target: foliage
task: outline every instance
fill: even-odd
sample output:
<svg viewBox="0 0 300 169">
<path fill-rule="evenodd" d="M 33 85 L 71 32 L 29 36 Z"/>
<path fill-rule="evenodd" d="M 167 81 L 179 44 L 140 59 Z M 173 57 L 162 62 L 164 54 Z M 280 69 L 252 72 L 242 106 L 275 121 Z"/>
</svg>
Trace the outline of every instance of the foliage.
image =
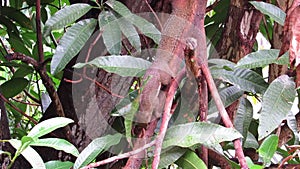
<svg viewBox="0 0 300 169">
<path fill-rule="evenodd" d="M 58 128 L 63 127 L 73 122 L 73 120 L 61 117 L 57 117 L 55 118 L 49 119 L 44 121 L 33 127 L 27 135 L 22 137 L 21 140 L 13 139 L 7 140 L 16 150 L 16 152 L 11 161 L 10 165 L 7 167 L 10 168 L 11 167 L 18 156 L 22 154 L 25 158 L 32 166 L 33 168 L 46 169 L 46 167 L 42 159 L 39 155 L 32 147 L 33 146 L 43 146 L 50 147 L 55 149 L 64 151 L 71 154 L 75 156 L 79 155 L 77 148 L 67 141 L 63 139 L 55 138 L 51 138 L 41 139 L 39 138 L 49 133 Z"/>
<path fill-rule="evenodd" d="M 7 62 L 8 53 L 19 52 L 38 62 L 38 41 L 36 37 L 36 10 L 34 6 L 36 2 L 31 0 L 22 1 L 9 0 L 9 6 L 1 6 L 0 25 L 1 42 L 0 53 L 0 89 L 2 100 L 6 100 L 6 106 L 12 139 L 1 141 L 8 142 L 16 149 L 16 153 L 8 152 L 0 150 L 1 155 L 9 157 L 10 161 L 9 169 L 19 156 L 23 155 L 33 168 L 81 168 L 95 161 L 96 157 L 113 147 L 123 144 L 123 134 L 131 147 L 134 114 L 138 111 L 140 97 L 143 87 L 139 82 L 151 64 L 149 60 L 133 56 L 128 47 L 123 43 L 127 41 L 133 52 L 137 52 L 140 56 L 144 47 L 141 41 L 141 37 L 146 36 L 157 45 L 161 41 L 161 34 L 154 24 L 138 15 L 133 13 L 121 2 L 114 0 L 109 0 L 104 3 L 78 4 L 69 5 L 69 1 L 42 0 L 42 27 L 46 72 L 57 87 L 61 81 L 61 74 L 71 60 L 75 58 L 94 34 L 101 37 L 108 52 L 91 59 L 88 52 L 86 58 L 72 67 L 77 70 L 85 70 L 91 67 L 104 70 L 125 77 L 134 77 L 134 81 L 128 95 L 117 105 L 111 116 L 118 116 L 123 122 L 118 126 L 122 128 L 121 132 L 113 135 L 105 135 L 95 139 L 79 153 L 77 148 L 68 141 L 58 138 L 40 138 L 59 128 L 64 127 L 74 121 L 63 117 L 57 117 L 37 123 L 45 109 L 40 107 L 42 96 L 47 94 L 45 84 L 42 80 L 38 70 L 33 65 L 15 61 Z M 273 158 L 278 155 L 288 163 L 299 164 L 299 158 L 289 154 L 299 142 L 299 135 L 296 118 L 292 111 L 293 104 L 299 104 L 296 98 L 299 91 L 295 87 L 294 79 L 285 75 L 280 76 L 270 83 L 266 82 L 266 70 L 270 64 L 289 65 L 288 52 L 278 58 L 279 49 L 269 49 L 259 50 L 253 49 L 253 52 L 247 55 L 236 63 L 221 59 L 209 59 L 209 68 L 218 85 L 221 98 L 226 108 L 234 103 L 239 102 L 234 119 L 234 128 L 226 128 L 217 124 L 220 120 L 216 106 L 212 98 L 209 102 L 208 115 L 209 123 L 199 122 L 187 122 L 183 124 L 170 124 L 164 139 L 159 167 L 164 168 L 174 165 L 184 168 L 206 168 L 204 163 L 195 152 L 202 145 L 218 152 L 233 166 L 238 165 L 230 160 L 232 147 L 231 141 L 242 138 L 243 148 L 251 148 L 256 150 L 263 164 L 246 157 L 249 168 L 261 168 L 277 162 Z M 222 0 L 214 7 L 213 11 L 206 15 L 205 26 L 207 37 L 211 39 L 214 46 L 220 39 L 228 11 L 229 0 Z M 266 15 L 265 19 L 268 24 L 259 31 L 268 38 L 273 31 L 274 21 L 283 25 L 286 15 L 282 10 L 273 4 L 263 2 L 251 1 L 254 7 Z M 72 155 L 76 157 L 76 161 L 50 161 L 45 163 L 33 147 L 36 146 L 50 147 Z M 280 139 L 274 132 L 285 120 L 294 134 L 294 139 L 286 143 L 287 149 L 283 150 L 278 147 Z M 82 17 L 93 10 L 98 11 L 97 17 L 82 19 Z M 174 101 L 183 102 L 178 89 Z M 149 150 L 149 160 L 153 159 L 151 147 Z M 192 114 L 194 110 L 186 109 L 187 115 Z M 187 84 L 187 80 L 183 80 L 181 86 Z M 51 64 L 47 63 L 47 59 L 51 59 Z M 152 81 L 151 78 L 144 82 Z"/>
</svg>

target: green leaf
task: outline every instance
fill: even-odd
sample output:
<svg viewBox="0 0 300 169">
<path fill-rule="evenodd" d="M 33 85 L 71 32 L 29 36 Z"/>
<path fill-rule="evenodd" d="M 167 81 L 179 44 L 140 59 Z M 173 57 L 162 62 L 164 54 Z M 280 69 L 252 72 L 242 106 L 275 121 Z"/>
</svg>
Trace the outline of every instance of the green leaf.
<svg viewBox="0 0 300 169">
<path fill-rule="evenodd" d="M 131 132 L 132 134 L 132 129 L 134 118 L 135 113 L 138 111 L 139 105 L 139 97 L 137 97 L 131 104 L 129 112 L 125 114 L 124 127 L 125 125 L 125 135 L 129 143 L 131 143 L 131 140 L 130 140 L 132 137 Z"/>
<path fill-rule="evenodd" d="M 16 34 L 14 35 L 19 35 L 19 31 L 16 26 L 11 20 L 4 16 L 0 15 L 0 21 L 1 25 L 5 26 L 7 31 L 7 33 Z"/>
<path fill-rule="evenodd" d="M 295 84 L 293 80 L 291 79 L 286 75 L 282 75 L 273 81 L 270 85 L 266 92 L 263 96 L 262 109 L 261 114 L 259 118 L 259 123 L 258 130 L 259 140 L 263 139 L 265 137 L 270 134 L 273 130 L 277 128 L 280 124 L 287 116 L 292 107 L 294 99 L 295 99 Z"/>
<path fill-rule="evenodd" d="M 225 107 L 226 107 L 230 105 L 237 100 L 243 95 L 244 91 L 240 90 L 237 86 L 231 86 L 224 89 L 219 92 L 222 102 L 223 102 Z M 218 110 L 213 99 L 212 98 L 208 104 L 209 110 L 208 109 L 208 114 L 212 114 L 213 113 L 218 112 Z"/>
<path fill-rule="evenodd" d="M 93 7 L 88 4 L 84 3 L 76 3 L 66 7 L 60 10 L 56 13 L 50 18 L 46 21 L 44 28 L 44 32 L 43 32 L 45 37 L 49 35 L 52 29 L 53 30 L 60 29 L 67 25 L 72 23 L 74 22 L 89 11 Z"/>
<path fill-rule="evenodd" d="M 271 134 L 273 135 L 268 136 L 263 142 L 258 150 L 259 156 L 263 158 L 264 165 L 268 165 L 271 161 L 271 160 L 275 153 L 278 145 L 279 138 L 275 134 Z"/>
<path fill-rule="evenodd" d="M 105 151 L 109 149 L 110 147 L 119 143 L 121 138 L 122 138 L 122 134 L 116 133 L 118 134 L 112 135 L 107 135 L 93 140 L 79 155 L 74 164 L 74 169 L 79 169 L 79 168 L 89 164 L 91 162 L 100 154 Z"/>
<path fill-rule="evenodd" d="M 104 69 L 104 70 L 108 72 L 117 74 L 124 77 L 129 76 L 134 76 L 141 77 L 144 73 L 150 66 L 151 64 L 152 63 L 143 59 L 134 57 L 127 55 L 119 56 L 121 55 L 112 55 L 110 56 L 102 56 L 98 57 L 91 61 L 86 63 L 78 63 L 73 67 L 76 68 L 81 68 L 86 65 L 89 65 Z"/>
<path fill-rule="evenodd" d="M 242 68 L 246 68 L 250 69 L 260 67 L 264 67 L 270 64 L 274 63 L 278 63 L 278 60 L 279 50 L 277 49 L 272 49 L 268 50 L 260 50 L 256 52 L 253 52 L 247 55 L 240 60 L 239 61 L 236 66 L 237 67 Z M 289 64 L 288 59 L 285 59 L 283 63 L 281 62 L 279 62 L 279 64 Z"/>
<path fill-rule="evenodd" d="M 298 131 L 298 125 L 296 117 L 293 113 L 294 112 L 290 111 L 287 116 L 287 123 L 289 128 L 293 131 L 294 135 L 294 140 L 295 138 L 294 144 L 297 145 L 299 144 L 299 135 L 300 133 Z"/>
<path fill-rule="evenodd" d="M 65 162 L 59 161 L 49 161 L 45 163 L 46 169 L 70 169 L 73 165 L 73 163 L 68 161 L 63 161 Z"/>
<path fill-rule="evenodd" d="M 28 75 L 29 74 L 33 73 L 34 69 L 32 67 L 28 66 L 22 66 L 14 73 L 12 78 L 22 78 Z"/>
<path fill-rule="evenodd" d="M 265 167 L 258 165 L 254 164 L 251 159 L 252 158 L 246 157 L 245 156 L 247 164 L 249 168 L 250 169 L 262 169 Z"/>
<path fill-rule="evenodd" d="M 182 124 L 170 127 L 167 131 L 163 144 L 163 148 L 166 148 L 171 146 L 190 147 L 196 144 L 202 144 L 207 147 L 217 149 L 217 151 L 221 152 L 221 148 L 219 147 L 219 143 L 225 141 L 231 141 L 238 138 L 242 137 L 242 136 L 239 132 L 234 129 L 230 128 L 226 128 L 222 126 L 214 124 L 209 123 L 197 122 L 194 122 L 190 123 Z"/>
<path fill-rule="evenodd" d="M 28 56 L 31 56 L 31 53 L 25 45 L 22 39 L 21 38 L 14 35 L 12 35 L 7 39 L 12 48 L 14 52 L 19 52 L 24 54 Z"/>
<path fill-rule="evenodd" d="M 30 163 L 33 168 L 34 169 L 46 169 L 45 165 L 41 157 L 40 156 L 32 147 L 28 146 L 25 150 L 21 152 L 21 153 L 28 162 Z M 12 139 L 8 142 L 17 150 L 19 150 L 20 149 L 22 144 L 20 140 Z"/>
<path fill-rule="evenodd" d="M 234 125 L 235 129 L 239 131 L 243 136 L 245 138 L 247 138 L 248 130 L 253 117 L 253 108 L 251 103 L 248 99 L 244 98 L 241 98 L 240 101 L 239 106 L 236 113 L 234 120 Z"/>
<path fill-rule="evenodd" d="M 264 80 L 262 76 L 251 70 L 247 69 L 237 68 L 232 71 L 228 71 L 222 68 L 219 68 L 211 67 L 211 72 L 213 77 L 228 82 L 237 86 L 242 90 L 247 91 L 253 93 L 263 93 L 267 90 L 268 85 Z"/>
<path fill-rule="evenodd" d="M 15 96 L 21 92 L 25 89 L 29 82 L 29 81 L 23 78 L 13 78 L 5 82 L 0 86 L 0 90 L 3 95 L 7 98 L 10 98 Z"/>
<path fill-rule="evenodd" d="M 159 168 L 166 168 L 171 164 L 173 163 L 181 157 L 187 150 L 187 149 L 179 147 L 171 147 L 170 149 L 166 150 L 161 150 L 163 151 L 160 155 L 160 161 L 158 169 Z"/>
<path fill-rule="evenodd" d="M 12 20 L 17 22 L 20 26 L 30 29 L 32 28 L 31 26 L 31 22 L 29 18 L 24 14 L 18 10 L 15 9 L 15 8 L 4 6 L 1 7 L 0 15 L 2 15 L 6 16 Z"/>
<path fill-rule="evenodd" d="M 51 62 L 51 74 L 55 74 L 59 72 L 64 69 L 67 64 L 75 55 L 79 53 L 81 49 L 85 44 L 94 31 L 96 24 L 97 23 L 95 19 L 86 19 L 81 21 L 80 21 L 67 30 L 69 31 L 64 34 L 57 47 L 54 55 Z"/>
<path fill-rule="evenodd" d="M 207 167 L 204 162 L 200 159 L 196 153 L 190 150 L 188 150 L 180 159 L 176 161 L 176 163 L 179 167 L 183 168 L 194 169 L 207 169 Z"/>
<path fill-rule="evenodd" d="M 70 119 L 63 117 L 56 117 L 54 118 L 48 119 L 44 121 L 41 122 L 32 128 L 30 132 L 29 132 L 27 136 L 32 137 L 34 139 L 36 139 L 49 133 L 61 127 L 63 127 L 69 124 L 75 122 L 71 119 Z"/>
<path fill-rule="evenodd" d="M 137 52 L 141 52 L 141 44 L 139 35 L 134 26 L 129 22 L 125 19 L 124 18 L 120 18 L 119 20 L 118 18 L 118 23 L 121 30 L 123 34 L 127 38 L 131 45 L 135 48 Z"/>
<path fill-rule="evenodd" d="M 272 4 L 264 2 L 252 1 L 249 2 L 257 9 L 264 14 L 267 15 L 273 19 L 281 25 L 283 26 L 284 24 L 285 19 L 286 15 L 284 11 L 283 11 L 278 7 Z"/>
<path fill-rule="evenodd" d="M 122 36 L 120 28 L 118 22 L 119 22 L 112 12 L 108 11 L 103 11 L 98 15 L 99 25 L 100 29 L 103 30 L 102 36 L 103 38 L 104 43 L 108 51 L 111 55 L 117 55 L 121 53 L 121 46 Z"/>
<path fill-rule="evenodd" d="M 257 149 L 259 146 L 258 142 L 254 135 L 250 132 L 248 132 L 246 140 L 245 139 L 243 147 L 246 148 L 250 148 Z"/>
<path fill-rule="evenodd" d="M 126 97 L 122 99 L 121 100 L 118 104 L 116 104 L 114 108 L 110 114 L 112 116 L 122 116 L 124 117 L 130 110 L 132 106 L 132 102 L 136 99 L 140 91 L 136 90 L 134 90 L 129 93 L 128 93 Z"/>
<path fill-rule="evenodd" d="M 40 146 L 49 147 L 53 148 L 57 150 L 62 150 L 67 153 L 71 154 L 76 157 L 80 154 L 79 153 L 77 149 L 74 145 L 67 141 L 63 139 L 57 138 L 47 138 L 43 139 L 40 139 L 36 140 L 29 145 L 34 146 Z"/>
<path fill-rule="evenodd" d="M 112 0 L 110 0 L 105 3 L 109 6 L 115 11 L 127 20 L 134 25 L 146 36 L 150 38 L 156 43 L 158 44 L 159 43 L 161 38 L 161 34 L 160 32 L 154 25 L 143 18 L 132 13 L 131 12 L 127 7 L 118 1 Z"/>
<path fill-rule="evenodd" d="M 21 142 L 22 144 L 19 150 L 19 152 L 21 152 L 27 148 L 30 144 L 31 143 L 34 141 L 32 137 L 24 136 L 21 138 Z"/>
</svg>

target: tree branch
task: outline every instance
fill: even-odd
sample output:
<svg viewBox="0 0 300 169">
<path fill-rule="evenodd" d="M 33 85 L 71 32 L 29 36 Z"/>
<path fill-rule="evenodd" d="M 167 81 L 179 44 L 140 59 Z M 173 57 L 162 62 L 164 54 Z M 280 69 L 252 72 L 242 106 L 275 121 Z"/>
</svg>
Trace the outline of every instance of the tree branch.
<svg viewBox="0 0 300 169">
<path fill-rule="evenodd" d="M 18 112 L 27 118 L 32 122 L 35 124 L 39 123 L 36 121 L 36 120 L 29 116 L 24 112 L 17 107 L 13 104 L 6 98 L 0 93 L 0 98 L 10 106 Z"/>
<path fill-rule="evenodd" d="M 30 64 L 34 67 L 34 69 L 38 72 L 47 91 L 51 99 L 55 106 L 57 115 L 61 117 L 65 117 L 64 111 L 58 95 L 55 88 L 53 83 L 51 79 L 48 75 L 46 69 L 40 66 L 44 63 L 39 63 L 31 57 L 25 55 L 21 53 L 15 52 L 16 53 L 9 54 L 4 57 L 9 61 L 16 60 L 20 60 L 25 63 Z M 65 133 L 68 139 L 69 139 L 70 128 L 68 127 L 69 126 L 65 127 Z"/>
<path fill-rule="evenodd" d="M 98 162 L 92 163 L 86 166 L 81 168 L 82 169 L 88 169 L 93 168 L 109 163 L 126 158 L 130 157 L 137 154 L 154 145 L 156 141 L 157 140 L 154 140 L 150 142 L 151 143 L 146 144 L 139 148 L 135 150 L 122 154 L 108 158 L 104 160 Z"/>
<path fill-rule="evenodd" d="M 43 47 L 42 35 L 41 30 L 41 3 L 40 5 L 41 1 L 42 0 L 36 0 L 36 31 L 37 37 L 38 49 L 39 61 L 41 64 L 44 60 Z"/>
<path fill-rule="evenodd" d="M 177 103 L 173 104 L 173 99 L 177 90 L 179 84 L 183 77 L 185 73 L 185 72 L 184 68 L 175 79 L 172 79 L 171 83 L 168 90 L 164 107 L 163 115 L 161 124 L 159 134 L 157 137 L 156 142 L 154 153 L 154 157 L 152 165 L 152 169 L 157 169 L 159 164 L 160 158 L 160 152 L 161 154 L 163 140 L 165 136 L 169 122 L 175 110 Z"/>
<path fill-rule="evenodd" d="M 195 51 L 197 47 L 197 43 L 196 39 L 192 38 L 188 38 L 186 42 L 186 48 L 184 49 L 184 53 L 186 66 L 188 77 L 193 78 L 195 78 L 197 82 L 198 92 L 199 107 L 199 111 L 198 115 L 200 119 L 200 121 L 207 121 L 208 101 L 208 97 L 207 84 L 204 77 L 203 76 L 198 64 L 196 61 L 197 59 L 195 54 L 196 52 Z M 201 148 L 201 152 L 198 156 L 204 161 L 207 166 L 208 164 L 208 149 L 204 146 L 202 144 Z"/>
</svg>

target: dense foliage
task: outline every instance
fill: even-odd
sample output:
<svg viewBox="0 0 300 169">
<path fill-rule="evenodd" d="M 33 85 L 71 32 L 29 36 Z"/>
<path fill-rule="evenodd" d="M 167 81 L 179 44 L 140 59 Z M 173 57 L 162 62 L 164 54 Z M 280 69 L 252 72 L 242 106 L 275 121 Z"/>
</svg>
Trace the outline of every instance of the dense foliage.
<svg viewBox="0 0 300 169">
<path fill-rule="evenodd" d="M 128 153 L 128 147 L 134 147 L 134 138 L 140 136 L 134 135 L 135 117 L 140 105 L 140 95 L 144 88 L 144 84 L 151 82 L 151 79 L 143 79 L 145 72 L 151 67 L 152 61 L 157 62 L 156 58 L 137 57 L 152 45 L 155 49 L 163 37 L 158 24 L 133 13 L 121 2 L 114 0 L 70 4 L 67 0 L 50 0 L 36 1 L 11 0 L 2 2 L 0 9 L 0 32 L 1 36 L 0 55 L 0 97 L 5 106 L 1 109 L 0 124 L 9 123 L 8 134 L 1 128 L 1 138 L 3 143 L 10 143 L 17 152 L 11 152 L 2 145 L 0 165 L 4 168 L 11 168 L 20 155 L 24 156 L 33 168 L 81 168 L 93 163 L 90 167 L 102 165 L 131 157 L 147 149 L 147 157 L 142 167 L 150 167 L 154 158 L 154 147 L 159 128 L 164 124 L 164 120 L 157 123 L 155 133 L 151 141 Z M 273 48 L 265 48 L 265 44 L 273 43 L 272 35 L 278 33 L 272 28 L 276 25 L 285 25 L 286 13 L 275 3 L 252 1 L 248 5 L 264 14 L 259 30 L 262 35 L 253 46 L 251 52 L 235 63 L 224 59 L 213 57 L 214 48 L 222 38 L 222 33 L 227 17 L 223 14 L 228 12 L 229 0 L 210 1 L 207 8 L 212 7 L 205 15 L 205 27 L 207 38 L 209 70 L 214 79 L 225 107 L 236 105 L 232 119 L 234 128 L 227 128 L 221 125 L 218 106 L 211 95 L 208 101 L 207 121 L 199 122 L 198 111 L 186 105 L 197 104 L 183 97 L 184 90 L 189 81 L 187 76 L 181 79 L 172 98 L 175 106 L 161 146 L 159 168 L 166 168 L 170 166 L 186 168 L 205 168 L 220 164 L 205 161 L 201 156 L 201 146 L 207 147 L 209 151 L 221 157 L 211 157 L 208 152 L 208 158 L 224 159 L 231 168 L 240 168 L 235 159 L 233 140 L 241 140 L 248 167 L 253 169 L 267 167 L 271 165 L 280 166 L 300 163 L 298 155 L 299 147 L 299 123 L 297 115 L 299 104 L 297 82 L 293 74 L 284 74 L 268 81 L 270 64 L 294 68 L 289 59 L 289 52 Z M 62 106 L 56 91 L 62 81 L 78 83 L 74 80 L 62 78 L 64 71 L 69 63 L 76 58 L 86 45 L 94 46 L 100 38 L 106 49 L 97 53 L 98 57 L 92 58 L 89 49 L 85 58 L 72 66 L 75 70 L 81 73 L 80 78 L 96 81 L 87 76 L 86 72 L 97 69 L 124 77 L 133 77 L 127 93 L 109 114 L 121 121 L 115 122 L 114 127 L 118 132 L 107 134 L 92 140 L 84 149 L 80 149 L 68 138 L 47 137 L 56 129 L 69 130 L 68 125 L 78 119 L 65 118 L 63 110 L 57 117 L 39 122 L 51 101 L 55 102 L 57 113 Z M 64 161 L 56 160 L 44 162 L 35 147 L 48 147 L 65 152 L 74 158 Z M 107 151 L 113 152 L 114 156 L 95 164 L 97 157 Z M 113 96 L 120 97 L 108 89 L 98 85 Z M 93 10 L 97 11 L 95 17 L 86 17 Z M 197 86 L 192 96 L 197 94 Z M 9 118 L 6 122 L 4 116 Z M 185 114 L 179 111 L 183 109 Z"/>
</svg>

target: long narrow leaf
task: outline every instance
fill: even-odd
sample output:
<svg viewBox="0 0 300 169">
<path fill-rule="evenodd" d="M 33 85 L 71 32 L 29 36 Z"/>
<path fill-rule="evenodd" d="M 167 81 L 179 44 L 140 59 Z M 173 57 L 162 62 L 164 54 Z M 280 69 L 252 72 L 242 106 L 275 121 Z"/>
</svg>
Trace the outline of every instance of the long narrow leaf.
<svg viewBox="0 0 300 169">
<path fill-rule="evenodd" d="M 176 163 L 179 167 L 183 168 L 194 169 L 207 169 L 207 167 L 205 163 L 200 159 L 196 153 L 190 150 L 188 150 L 181 158 L 176 161 Z"/>
<path fill-rule="evenodd" d="M 267 90 L 268 85 L 264 80 L 262 76 L 251 70 L 247 69 L 237 68 L 233 70 L 227 70 L 223 68 L 218 68 L 216 69 L 212 68 L 211 71 L 213 77 L 216 78 L 220 79 L 235 85 L 239 87 L 242 90 L 254 93 L 263 93 Z"/>
<path fill-rule="evenodd" d="M 76 158 L 79 154 L 79 153 L 76 147 L 69 142 L 63 139 L 57 138 L 46 138 L 44 139 L 40 139 L 36 140 L 32 143 L 29 145 L 34 146 L 38 146 L 49 147 L 53 148 L 57 150 L 62 150 L 67 153 L 69 153 L 75 156 Z"/>
<path fill-rule="evenodd" d="M 275 63 L 277 59 L 279 52 L 279 50 L 277 49 L 272 49 L 268 50 L 260 50 L 256 52 L 253 52 L 247 55 L 240 60 L 239 61 L 236 66 L 236 67 L 243 68 L 248 68 L 250 69 L 258 67 L 263 67 L 272 63 Z"/>
<path fill-rule="evenodd" d="M 91 61 L 86 63 L 78 63 L 73 67 L 77 68 L 81 68 L 84 66 L 89 65 L 104 69 L 108 72 L 113 73 L 115 73 L 121 76 L 135 76 L 139 77 L 143 75 L 146 70 L 150 67 L 151 63 L 151 62 L 148 61 L 140 58 L 137 58 L 127 55 L 120 56 L 116 55 L 112 55 L 110 56 L 102 56 L 98 57 Z"/>
<path fill-rule="evenodd" d="M 2 84 L 1 83 L 0 89 L 1 93 L 7 98 L 10 98 L 15 96 L 24 90 L 25 88 L 29 83 L 29 81 L 27 79 L 23 78 L 13 78 L 7 81 Z"/>
<path fill-rule="evenodd" d="M 70 169 L 73 165 L 73 163 L 68 161 L 63 161 L 65 162 L 61 161 L 47 161 L 49 162 L 45 163 L 46 169 Z"/>
<path fill-rule="evenodd" d="M 154 25 L 143 18 L 131 13 L 131 12 L 126 6 L 119 2 L 115 0 L 110 0 L 105 3 L 109 6 L 115 11 L 127 20 L 138 28 L 142 33 L 150 38 L 156 43 L 158 44 L 161 38 L 161 34 L 160 32 Z"/>
<path fill-rule="evenodd" d="M 74 22 L 86 13 L 93 7 L 88 4 L 84 3 L 78 3 L 66 7 L 60 10 L 56 13 L 50 18 L 46 21 L 44 28 L 44 36 L 48 36 L 51 30 L 60 29 L 69 24 Z"/>
<path fill-rule="evenodd" d="M 27 136 L 32 138 L 35 139 L 45 135 L 61 127 L 63 127 L 74 121 L 71 119 L 66 118 L 62 117 L 55 117 L 41 122 L 32 128 L 30 132 L 29 132 Z"/>
<path fill-rule="evenodd" d="M 245 98 L 241 98 L 240 101 L 238 109 L 236 113 L 236 117 L 234 119 L 234 123 L 235 129 L 236 129 L 242 134 L 244 138 L 247 138 L 248 130 L 253 117 L 253 108 L 251 102 Z"/>
<path fill-rule="evenodd" d="M 104 11 L 100 13 L 98 17 L 99 22 L 99 26 L 103 31 L 102 35 L 104 43 L 108 51 L 111 55 L 116 54 L 116 55 L 120 54 L 121 50 L 121 46 L 122 36 L 121 31 L 119 25 L 119 21 L 113 13 L 109 11 Z"/>
<path fill-rule="evenodd" d="M 46 167 L 41 157 L 40 156 L 32 147 L 28 146 L 25 150 L 21 152 L 21 153 L 26 160 L 30 163 L 33 168 L 34 169 L 46 169 Z M 21 146 L 21 144 L 22 144 L 20 140 L 12 139 L 8 141 L 14 148 L 18 150 Z"/>
<path fill-rule="evenodd" d="M 121 30 L 123 34 L 128 40 L 132 46 L 136 49 L 137 52 L 141 52 L 141 44 L 139 35 L 134 26 L 130 23 L 124 18 L 120 18 L 119 20 L 118 18 L 118 23 Z"/>
<path fill-rule="evenodd" d="M 81 49 L 85 44 L 94 31 L 96 24 L 96 20 L 94 19 L 87 19 L 78 22 L 70 28 L 68 30 L 64 35 L 56 49 L 56 51 L 52 59 L 51 64 L 51 74 L 55 74 L 64 69 L 68 62 L 77 54 L 78 54 Z"/>
<path fill-rule="evenodd" d="M 265 139 L 258 150 L 259 154 L 259 156 L 263 158 L 264 164 L 264 165 L 268 165 L 271 161 L 271 160 L 275 153 L 278 146 L 278 142 L 279 140 L 278 136 L 277 136 L 273 134 L 274 135 L 271 135 Z"/>
<path fill-rule="evenodd" d="M 176 147 L 177 146 L 173 147 L 167 150 L 163 150 L 163 151 L 160 155 L 160 159 L 159 168 L 166 168 L 171 164 L 173 163 L 181 157 L 187 150 L 186 148 Z"/>
<path fill-rule="evenodd" d="M 194 123 L 189 123 L 173 126 L 169 128 L 166 134 L 163 144 L 163 148 L 166 148 L 171 146 L 190 147 L 196 144 L 202 144 L 208 147 L 213 148 L 222 153 L 219 143 L 225 141 L 231 141 L 238 138 L 241 138 L 242 136 L 239 132 L 234 129 L 230 128 L 226 128 L 222 126 L 210 123 L 196 122 L 192 122 Z"/>
<path fill-rule="evenodd" d="M 266 92 L 263 96 L 262 109 L 261 114 L 259 118 L 259 123 L 258 130 L 259 140 L 263 139 L 265 137 L 270 134 L 273 130 L 279 126 L 280 124 L 287 116 L 292 107 L 294 99 L 295 99 L 295 84 L 293 80 L 291 79 L 286 75 L 282 75 L 273 81 L 270 85 Z"/>
<path fill-rule="evenodd" d="M 284 11 L 281 10 L 281 9 L 274 5 L 269 3 L 263 2 L 254 1 L 250 1 L 251 4 L 261 12 L 264 14 L 268 15 L 270 17 L 283 26 L 284 24 L 285 19 L 286 15 Z"/>
<path fill-rule="evenodd" d="M 84 166 L 88 164 L 92 161 L 100 154 L 108 149 L 113 145 L 115 145 L 119 143 L 122 136 L 121 134 L 117 134 L 113 135 L 108 135 L 94 140 L 82 151 L 76 160 L 74 164 L 74 169 L 77 169 Z"/>
<path fill-rule="evenodd" d="M 244 91 L 240 90 L 238 87 L 234 86 L 230 86 L 230 87 L 224 89 L 220 91 L 220 94 L 219 92 L 222 101 L 223 101 L 225 107 L 229 106 L 230 105 L 237 100 L 243 95 Z M 208 112 L 208 114 L 211 114 L 218 111 L 214 101 L 215 100 L 211 99 L 208 105 L 209 109 Z"/>
</svg>

